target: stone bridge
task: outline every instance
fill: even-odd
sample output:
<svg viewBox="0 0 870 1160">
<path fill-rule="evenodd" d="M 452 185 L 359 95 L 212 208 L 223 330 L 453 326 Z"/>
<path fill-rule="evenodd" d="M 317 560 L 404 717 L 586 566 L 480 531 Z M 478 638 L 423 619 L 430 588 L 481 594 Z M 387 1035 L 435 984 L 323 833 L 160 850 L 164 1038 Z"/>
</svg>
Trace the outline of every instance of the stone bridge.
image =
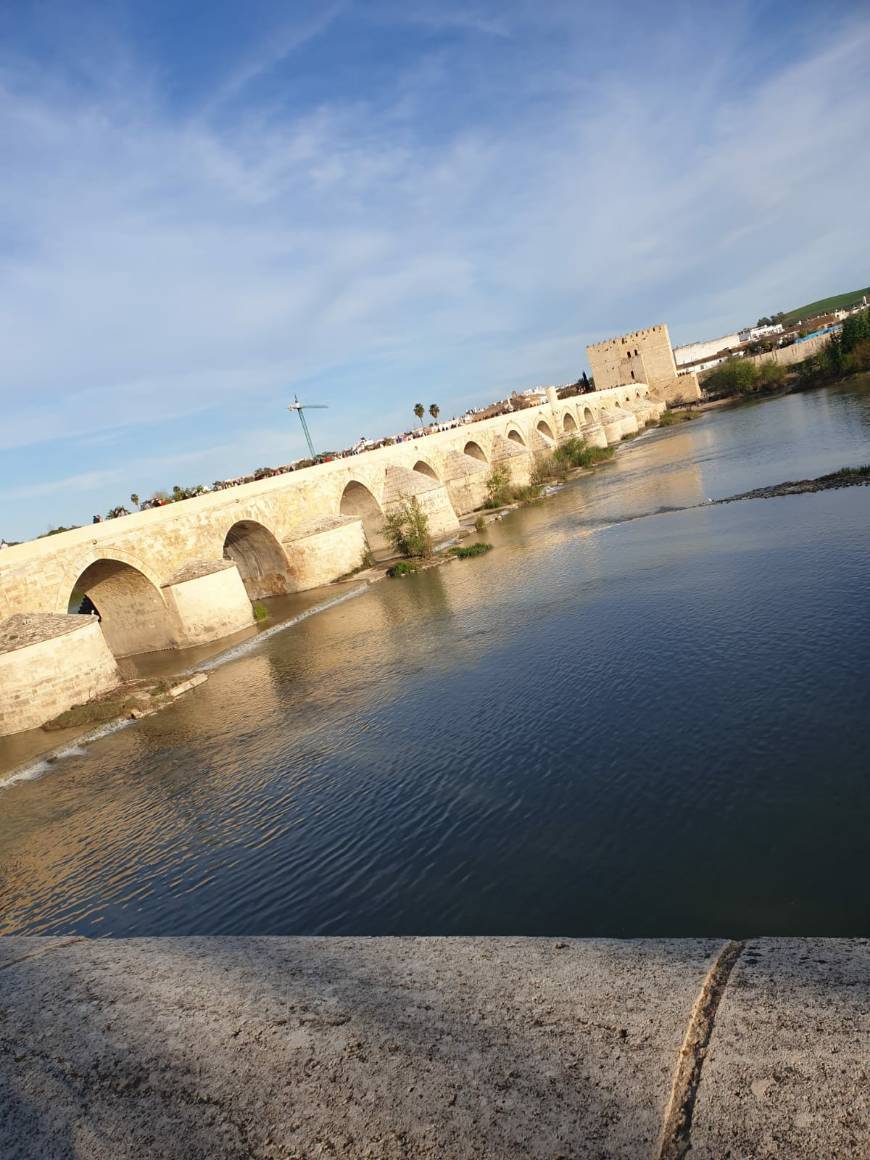
<svg viewBox="0 0 870 1160">
<path fill-rule="evenodd" d="M 367 550 L 378 556 L 385 555 L 384 518 L 405 497 L 416 496 L 427 513 L 434 539 L 442 541 L 458 531 L 460 518 L 480 507 L 486 496 L 486 481 L 494 466 L 505 467 L 515 485 L 527 484 L 535 459 L 574 435 L 598 447 L 614 443 L 658 417 L 665 406 L 643 383 L 560 400 L 552 389 L 545 405 L 453 428 L 387 447 L 18 545 L 0 552 L 0 736 L 38 726 L 66 708 L 114 687 L 120 681 L 115 658 L 208 643 L 252 627 L 252 601 L 327 584 L 359 567 Z"/>
</svg>

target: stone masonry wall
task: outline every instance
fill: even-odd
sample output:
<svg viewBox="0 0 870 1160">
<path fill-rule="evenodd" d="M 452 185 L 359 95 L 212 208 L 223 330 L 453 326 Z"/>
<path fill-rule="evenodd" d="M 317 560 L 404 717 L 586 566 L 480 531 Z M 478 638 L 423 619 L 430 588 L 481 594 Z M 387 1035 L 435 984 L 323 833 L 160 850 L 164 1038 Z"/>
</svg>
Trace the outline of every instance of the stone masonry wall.
<svg viewBox="0 0 870 1160">
<path fill-rule="evenodd" d="M 687 400 L 698 397 L 699 391 L 696 377 L 690 375 L 678 380 L 667 324 L 660 324 L 588 346 L 587 353 L 596 390 L 630 386 L 637 382 L 646 383 L 655 394 L 666 401 Z"/>
<path fill-rule="evenodd" d="M 791 366 L 804 361 L 814 355 L 830 342 L 831 334 L 819 336 L 765 353 L 749 357 L 749 361 L 759 365 L 765 362 L 785 366 Z"/>
<path fill-rule="evenodd" d="M 63 618 L 80 622 L 75 628 L 0 654 L 0 736 L 38 727 L 73 705 L 84 702 L 117 686 L 120 679 L 115 660 L 106 643 L 97 617 Z"/>
</svg>

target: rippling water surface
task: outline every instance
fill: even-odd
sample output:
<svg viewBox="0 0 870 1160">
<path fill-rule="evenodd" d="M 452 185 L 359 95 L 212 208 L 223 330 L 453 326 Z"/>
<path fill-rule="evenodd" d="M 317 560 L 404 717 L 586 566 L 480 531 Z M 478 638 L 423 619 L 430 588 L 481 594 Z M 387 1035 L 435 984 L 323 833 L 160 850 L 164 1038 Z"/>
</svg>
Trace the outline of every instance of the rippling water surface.
<svg viewBox="0 0 870 1160">
<path fill-rule="evenodd" d="M 374 587 L 271 636 L 247 643 L 200 688 L 164 712 L 94 741 L 0 791 L 0 931 L 136 935 L 195 933 L 488 933 L 611 935 L 868 933 L 867 844 L 870 780 L 866 735 L 870 697 L 870 488 L 711 507 L 690 504 L 870 460 L 870 381 L 704 417 L 683 427 L 650 433 L 619 450 L 616 463 L 492 527 L 490 555 Z M 324 594 L 310 594 L 275 615 L 309 607 Z"/>
</svg>

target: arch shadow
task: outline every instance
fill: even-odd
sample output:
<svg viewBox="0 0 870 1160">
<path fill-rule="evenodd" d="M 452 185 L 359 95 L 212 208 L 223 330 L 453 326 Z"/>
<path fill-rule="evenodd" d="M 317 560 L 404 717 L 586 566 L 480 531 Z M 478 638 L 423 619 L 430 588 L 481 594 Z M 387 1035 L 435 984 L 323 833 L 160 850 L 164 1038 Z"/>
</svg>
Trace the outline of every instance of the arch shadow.
<svg viewBox="0 0 870 1160">
<path fill-rule="evenodd" d="M 90 563 L 80 574 L 69 593 L 68 608 L 69 612 L 93 612 L 99 617 L 106 644 L 117 658 L 174 648 L 177 644 L 172 616 L 159 589 L 143 572 L 129 564 L 109 558 L 102 558 Z"/>
<path fill-rule="evenodd" d="M 474 441 L 468 441 L 464 448 L 464 454 L 468 455 L 472 458 L 476 459 L 485 463 L 489 462 L 485 454 L 479 444 Z"/>
<path fill-rule="evenodd" d="M 265 597 L 285 594 L 293 590 L 292 573 L 286 553 L 280 543 L 271 531 L 256 521 L 244 519 L 236 522 L 227 531 L 223 546 L 223 556 L 235 563 L 249 597 L 253 601 Z"/>
<path fill-rule="evenodd" d="M 364 485 L 354 479 L 347 483 L 342 492 L 339 503 L 339 513 L 344 516 L 360 519 L 370 550 L 374 553 L 381 553 L 389 550 L 389 543 L 384 534 L 384 512 L 372 492 Z"/>
<path fill-rule="evenodd" d="M 413 470 L 427 477 L 440 482 L 440 478 L 432 466 L 427 461 L 420 459 L 414 465 Z"/>
</svg>

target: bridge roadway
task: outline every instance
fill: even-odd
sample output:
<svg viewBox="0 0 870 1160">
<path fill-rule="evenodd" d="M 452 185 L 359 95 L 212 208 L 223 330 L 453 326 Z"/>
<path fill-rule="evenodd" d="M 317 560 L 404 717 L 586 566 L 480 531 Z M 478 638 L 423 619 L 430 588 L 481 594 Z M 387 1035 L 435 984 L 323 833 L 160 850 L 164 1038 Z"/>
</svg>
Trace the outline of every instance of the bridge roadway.
<svg viewBox="0 0 870 1160">
<path fill-rule="evenodd" d="M 552 389 L 545 404 L 372 451 L 25 543 L 0 552 L 0 736 L 36 727 L 71 706 L 118 685 L 117 657 L 209 643 L 252 626 L 252 600 L 325 585 L 359 567 L 367 547 L 376 555 L 384 552 L 383 517 L 405 497 L 416 496 L 428 515 L 436 541 L 457 532 L 459 519 L 482 505 L 491 468 L 503 465 L 516 485 L 527 484 L 534 460 L 573 435 L 599 446 L 613 444 L 659 416 L 666 406 L 642 383 L 560 400 Z M 77 615 L 86 596 L 100 617 Z"/>
<path fill-rule="evenodd" d="M 866 939 L 752 939 L 743 944 L 711 939 L 590 940 L 530 938 L 160 938 L 124 940 L 6 937 L 0 941 L 0 1150 L 5 1160 L 222 1160 L 345 1157 L 349 1160 L 561 1158 L 740 1160 L 774 1156 L 789 1160 L 858 1160 L 870 1156 L 869 1045 L 870 945 Z"/>
</svg>

